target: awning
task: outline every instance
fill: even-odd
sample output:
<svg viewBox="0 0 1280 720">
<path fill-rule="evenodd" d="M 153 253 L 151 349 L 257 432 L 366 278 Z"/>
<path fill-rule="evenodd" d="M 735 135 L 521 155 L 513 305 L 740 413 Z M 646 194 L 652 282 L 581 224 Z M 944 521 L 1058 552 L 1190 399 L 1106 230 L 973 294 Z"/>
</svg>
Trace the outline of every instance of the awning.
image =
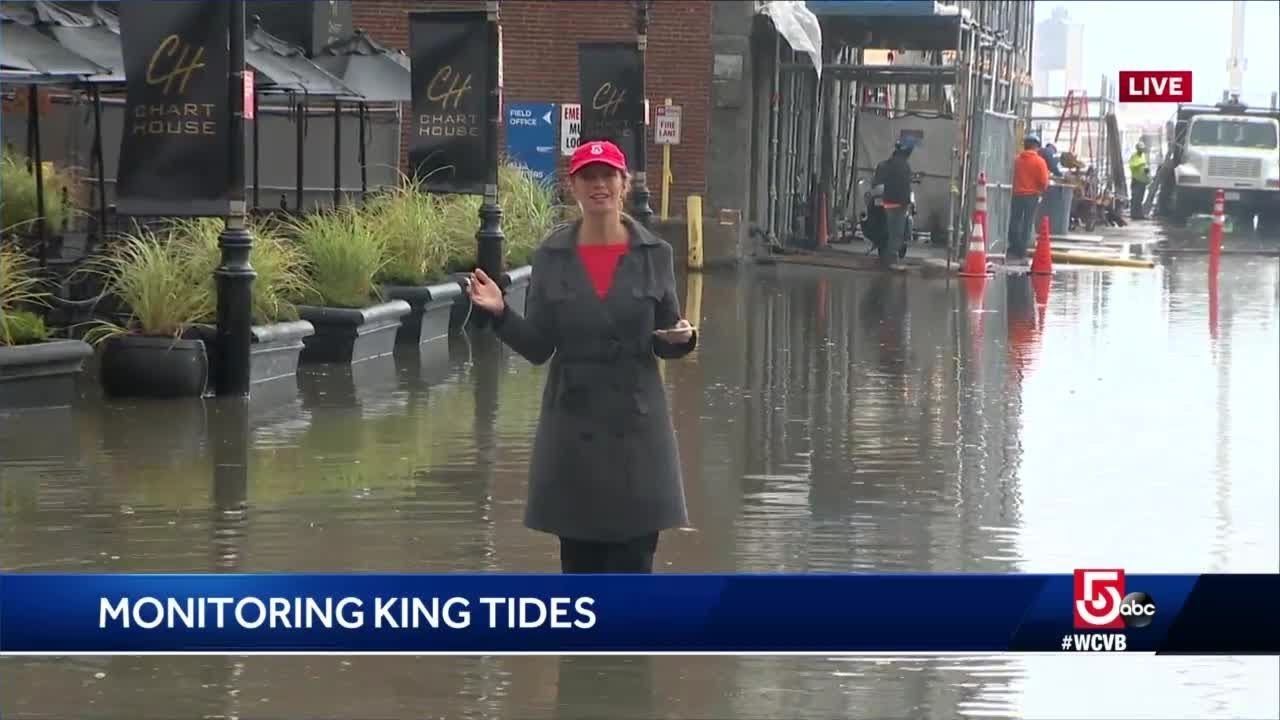
<svg viewBox="0 0 1280 720">
<path fill-rule="evenodd" d="M 255 84 L 260 80 L 264 86 L 259 90 L 269 93 L 274 91 L 299 92 L 307 95 L 359 101 L 363 98 L 336 77 L 306 58 L 302 49 L 270 34 L 255 24 L 246 35 L 246 62 L 255 72 Z"/>
<path fill-rule="evenodd" d="M 110 68 L 99 65 L 61 45 L 57 40 L 22 22 L 27 17 L 9 8 L 0 8 L 0 69 L 21 71 L 54 76 L 72 76 L 85 77 L 110 74 Z"/>
<path fill-rule="evenodd" d="M 317 65 L 339 78 L 344 84 L 362 95 L 368 102 L 410 102 L 412 98 L 410 64 L 407 56 L 402 52 L 390 50 L 376 43 L 361 30 L 357 30 L 355 34 L 326 46 L 313 60 Z"/>
</svg>

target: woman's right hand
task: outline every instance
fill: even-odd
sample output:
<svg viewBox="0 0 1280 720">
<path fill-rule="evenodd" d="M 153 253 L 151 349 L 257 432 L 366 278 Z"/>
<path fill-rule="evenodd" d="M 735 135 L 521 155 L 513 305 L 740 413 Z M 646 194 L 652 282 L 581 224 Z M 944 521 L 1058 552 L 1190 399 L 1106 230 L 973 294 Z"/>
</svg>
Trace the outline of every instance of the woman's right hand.
<svg viewBox="0 0 1280 720">
<path fill-rule="evenodd" d="M 471 274 L 471 281 L 468 286 L 468 293 L 471 300 L 478 307 L 495 315 L 501 314 L 505 307 L 505 301 L 501 290 L 493 280 L 482 270 L 478 268 Z"/>
</svg>

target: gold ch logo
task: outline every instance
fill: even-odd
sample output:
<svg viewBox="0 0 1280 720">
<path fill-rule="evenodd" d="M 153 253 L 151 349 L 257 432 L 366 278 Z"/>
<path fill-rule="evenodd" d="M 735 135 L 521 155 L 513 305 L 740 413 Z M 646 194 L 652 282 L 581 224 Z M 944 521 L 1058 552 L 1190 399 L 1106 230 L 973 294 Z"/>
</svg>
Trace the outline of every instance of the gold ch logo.
<svg viewBox="0 0 1280 720">
<path fill-rule="evenodd" d="M 625 99 L 626 91 L 614 87 L 611 82 L 606 82 L 600 86 L 593 96 L 592 106 L 594 110 L 601 111 L 606 118 L 614 115 Z"/>
<path fill-rule="evenodd" d="M 427 99 L 432 102 L 439 102 L 442 109 L 448 109 L 451 100 L 454 109 L 458 109 L 462 98 L 471 88 L 472 78 L 470 74 L 463 76 L 461 72 L 455 73 L 452 66 L 444 65 L 437 71 L 428 85 L 427 94 Z"/>
<path fill-rule="evenodd" d="M 148 64 L 145 80 L 148 85 L 163 85 L 162 94 L 171 95 L 174 91 L 174 83 L 177 82 L 177 94 L 183 94 L 194 72 L 205 67 L 204 58 L 206 50 L 202 47 L 194 47 L 188 43 L 184 43 L 177 34 L 166 36 L 153 54 Z M 174 60 L 166 66 L 166 60 Z"/>
</svg>

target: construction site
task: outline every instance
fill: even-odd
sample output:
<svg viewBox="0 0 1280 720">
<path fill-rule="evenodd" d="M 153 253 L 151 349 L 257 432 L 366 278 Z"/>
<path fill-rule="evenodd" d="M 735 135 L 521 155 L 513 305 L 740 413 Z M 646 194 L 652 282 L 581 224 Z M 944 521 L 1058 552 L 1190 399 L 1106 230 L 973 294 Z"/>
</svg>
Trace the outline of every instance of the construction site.
<svg viewBox="0 0 1280 720">
<path fill-rule="evenodd" d="M 821 75 L 816 74 L 814 59 L 793 51 L 786 41 L 776 35 L 773 56 L 756 71 L 767 70 L 769 102 L 766 139 L 767 165 L 753 179 L 753 199 L 762 206 L 753 214 L 772 243 L 790 248 L 813 249 L 836 243 L 857 243 L 858 217 L 865 208 L 864 192 L 878 163 L 888 157 L 898 139 L 910 139 L 915 146 L 909 162 L 917 176 L 911 246 L 931 246 L 953 258 L 962 249 L 979 176 L 985 176 L 991 248 L 1002 244 L 1009 211 L 1013 160 L 1020 147 L 1025 125 L 1021 118 L 1031 93 L 1032 2 L 925 1 L 921 2 L 808 2 L 822 29 Z"/>
</svg>

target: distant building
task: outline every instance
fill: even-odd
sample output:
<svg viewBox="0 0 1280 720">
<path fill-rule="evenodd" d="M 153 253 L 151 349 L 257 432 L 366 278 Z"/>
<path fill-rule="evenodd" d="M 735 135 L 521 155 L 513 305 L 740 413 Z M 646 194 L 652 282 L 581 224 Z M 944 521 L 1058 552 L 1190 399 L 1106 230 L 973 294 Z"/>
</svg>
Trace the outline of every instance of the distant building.
<svg viewBox="0 0 1280 720">
<path fill-rule="evenodd" d="M 1055 96 L 1066 95 L 1070 90 L 1084 90 L 1083 63 L 1084 46 L 1083 41 L 1084 25 L 1070 21 L 1067 9 L 1063 7 L 1054 8 L 1052 17 L 1036 25 L 1033 60 L 1033 89 L 1036 96 Z"/>
</svg>

